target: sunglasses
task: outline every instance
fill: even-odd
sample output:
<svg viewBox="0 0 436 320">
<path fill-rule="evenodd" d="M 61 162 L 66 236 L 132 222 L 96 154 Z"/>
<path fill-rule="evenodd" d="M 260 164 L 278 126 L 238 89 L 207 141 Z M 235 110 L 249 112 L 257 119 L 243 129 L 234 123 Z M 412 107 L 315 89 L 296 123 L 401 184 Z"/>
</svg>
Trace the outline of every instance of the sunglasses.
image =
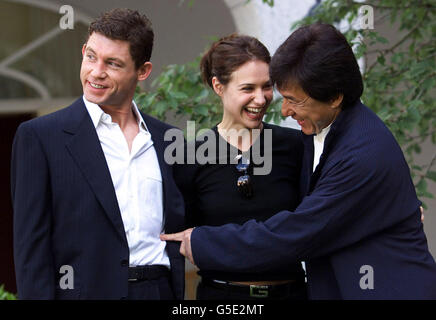
<svg viewBox="0 0 436 320">
<path fill-rule="evenodd" d="M 250 164 L 250 160 L 246 158 L 241 154 L 239 154 L 236 158 L 238 161 L 237 165 L 236 163 L 236 168 L 239 173 L 242 174 L 238 179 L 237 181 L 237 185 L 238 189 L 242 196 L 246 198 L 251 198 L 253 195 L 253 191 L 251 179 L 248 173 L 248 171 Z"/>
</svg>

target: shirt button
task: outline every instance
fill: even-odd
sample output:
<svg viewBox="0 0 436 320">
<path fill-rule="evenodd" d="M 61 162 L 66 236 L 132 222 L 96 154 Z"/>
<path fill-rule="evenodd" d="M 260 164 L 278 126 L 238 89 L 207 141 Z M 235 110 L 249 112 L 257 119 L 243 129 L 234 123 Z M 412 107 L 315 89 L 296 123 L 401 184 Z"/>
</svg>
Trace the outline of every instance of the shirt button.
<svg viewBox="0 0 436 320">
<path fill-rule="evenodd" d="M 121 261 L 121 266 L 124 267 L 128 266 L 128 261 L 124 259 Z"/>
</svg>

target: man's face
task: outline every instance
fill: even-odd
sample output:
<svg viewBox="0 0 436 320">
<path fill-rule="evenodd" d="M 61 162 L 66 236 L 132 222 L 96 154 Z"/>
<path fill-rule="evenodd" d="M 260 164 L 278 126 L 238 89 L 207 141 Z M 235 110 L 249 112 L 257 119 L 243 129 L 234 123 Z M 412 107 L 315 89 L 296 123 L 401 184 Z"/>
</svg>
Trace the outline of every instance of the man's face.
<svg viewBox="0 0 436 320">
<path fill-rule="evenodd" d="M 148 76 L 151 69 L 151 63 L 147 62 L 138 69 L 135 68 L 135 64 L 129 50 L 130 44 L 126 41 L 110 39 L 99 33 L 93 32 L 82 49 L 83 56 L 80 74 L 84 95 L 87 100 L 102 106 L 110 106 L 118 108 L 124 105 L 130 105 L 138 80 L 143 80 Z"/>
<path fill-rule="evenodd" d="M 316 100 L 307 95 L 299 85 L 288 85 L 283 88 L 279 89 L 279 91 L 283 97 L 282 110 L 282 116 L 290 116 L 297 121 L 301 128 L 301 129 L 306 135 L 317 134 L 323 129 L 332 123 L 341 110 L 339 106 L 342 99 L 342 95 L 337 99 L 331 102 L 327 103 Z"/>
</svg>

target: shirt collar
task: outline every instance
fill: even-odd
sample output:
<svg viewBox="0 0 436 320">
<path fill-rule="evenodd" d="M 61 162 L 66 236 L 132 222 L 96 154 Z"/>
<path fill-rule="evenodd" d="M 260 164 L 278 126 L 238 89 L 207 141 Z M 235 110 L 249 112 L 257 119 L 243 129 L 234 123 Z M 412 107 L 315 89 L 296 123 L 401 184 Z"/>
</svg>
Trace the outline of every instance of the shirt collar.
<svg viewBox="0 0 436 320">
<path fill-rule="evenodd" d="M 330 125 L 321 130 L 321 132 L 315 135 L 314 134 L 314 139 L 315 139 L 320 142 L 324 141 L 326 137 L 329 132 L 333 122 Z"/>
<path fill-rule="evenodd" d="M 83 100 L 87 110 L 90 116 L 92 121 L 95 128 L 97 128 L 98 124 L 101 122 L 111 121 L 111 117 L 102 110 L 99 105 L 96 104 L 89 101 L 83 95 Z M 132 99 L 132 109 L 135 114 L 138 124 L 140 131 L 148 131 L 148 129 L 136 104 Z"/>
<path fill-rule="evenodd" d="M 139 128 L 142 132 L 142 130 L 149 132 L 149 131 L 137 106 L 135 102 L 135 101 L 132 100 L 132 108 L 134 112 L 135 113 Z"/>
</svg>

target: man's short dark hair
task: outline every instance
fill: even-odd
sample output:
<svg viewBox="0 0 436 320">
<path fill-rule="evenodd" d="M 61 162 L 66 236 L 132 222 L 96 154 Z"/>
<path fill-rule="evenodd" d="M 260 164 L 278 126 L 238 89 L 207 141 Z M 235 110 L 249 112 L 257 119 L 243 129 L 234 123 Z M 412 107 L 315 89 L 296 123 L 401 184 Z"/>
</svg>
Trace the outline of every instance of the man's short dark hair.
<svg viewBox="0 0 436 320">
<path fill-rule="evenodd" d="M 130 46 L 130 53 L 137 69 L 143 64 L 148 61 L 150 61 L 153 45 L 154 35 L 150 20 L 144 15 L 136 11 L 128 9 L 120 9 L 118 8 L 104 13 L 90 24 L 88 31 L 88 39 L 92 33 L 96 32 L 101 34 L 108 38 L 115 40 L 121 40 L 129 42 Z"/>
<path fill-rule="evenodd" d="M 361 97 L 363 90 L 363 83 L 358 64 L 352 50 L 345 37 L 334 27 L 328 24 L 318 23 L 301 27 L 291 34 L 285 42 L 278 48 L 271 61 L 270 68 L 270 73 L 272 80 L 279 89 L 285 89 L 287 85 L 298 85 L 311 97 L 319 101 L 328 102 L 343 94 L 342 109 L 353 104 Z"/>
</svg>

